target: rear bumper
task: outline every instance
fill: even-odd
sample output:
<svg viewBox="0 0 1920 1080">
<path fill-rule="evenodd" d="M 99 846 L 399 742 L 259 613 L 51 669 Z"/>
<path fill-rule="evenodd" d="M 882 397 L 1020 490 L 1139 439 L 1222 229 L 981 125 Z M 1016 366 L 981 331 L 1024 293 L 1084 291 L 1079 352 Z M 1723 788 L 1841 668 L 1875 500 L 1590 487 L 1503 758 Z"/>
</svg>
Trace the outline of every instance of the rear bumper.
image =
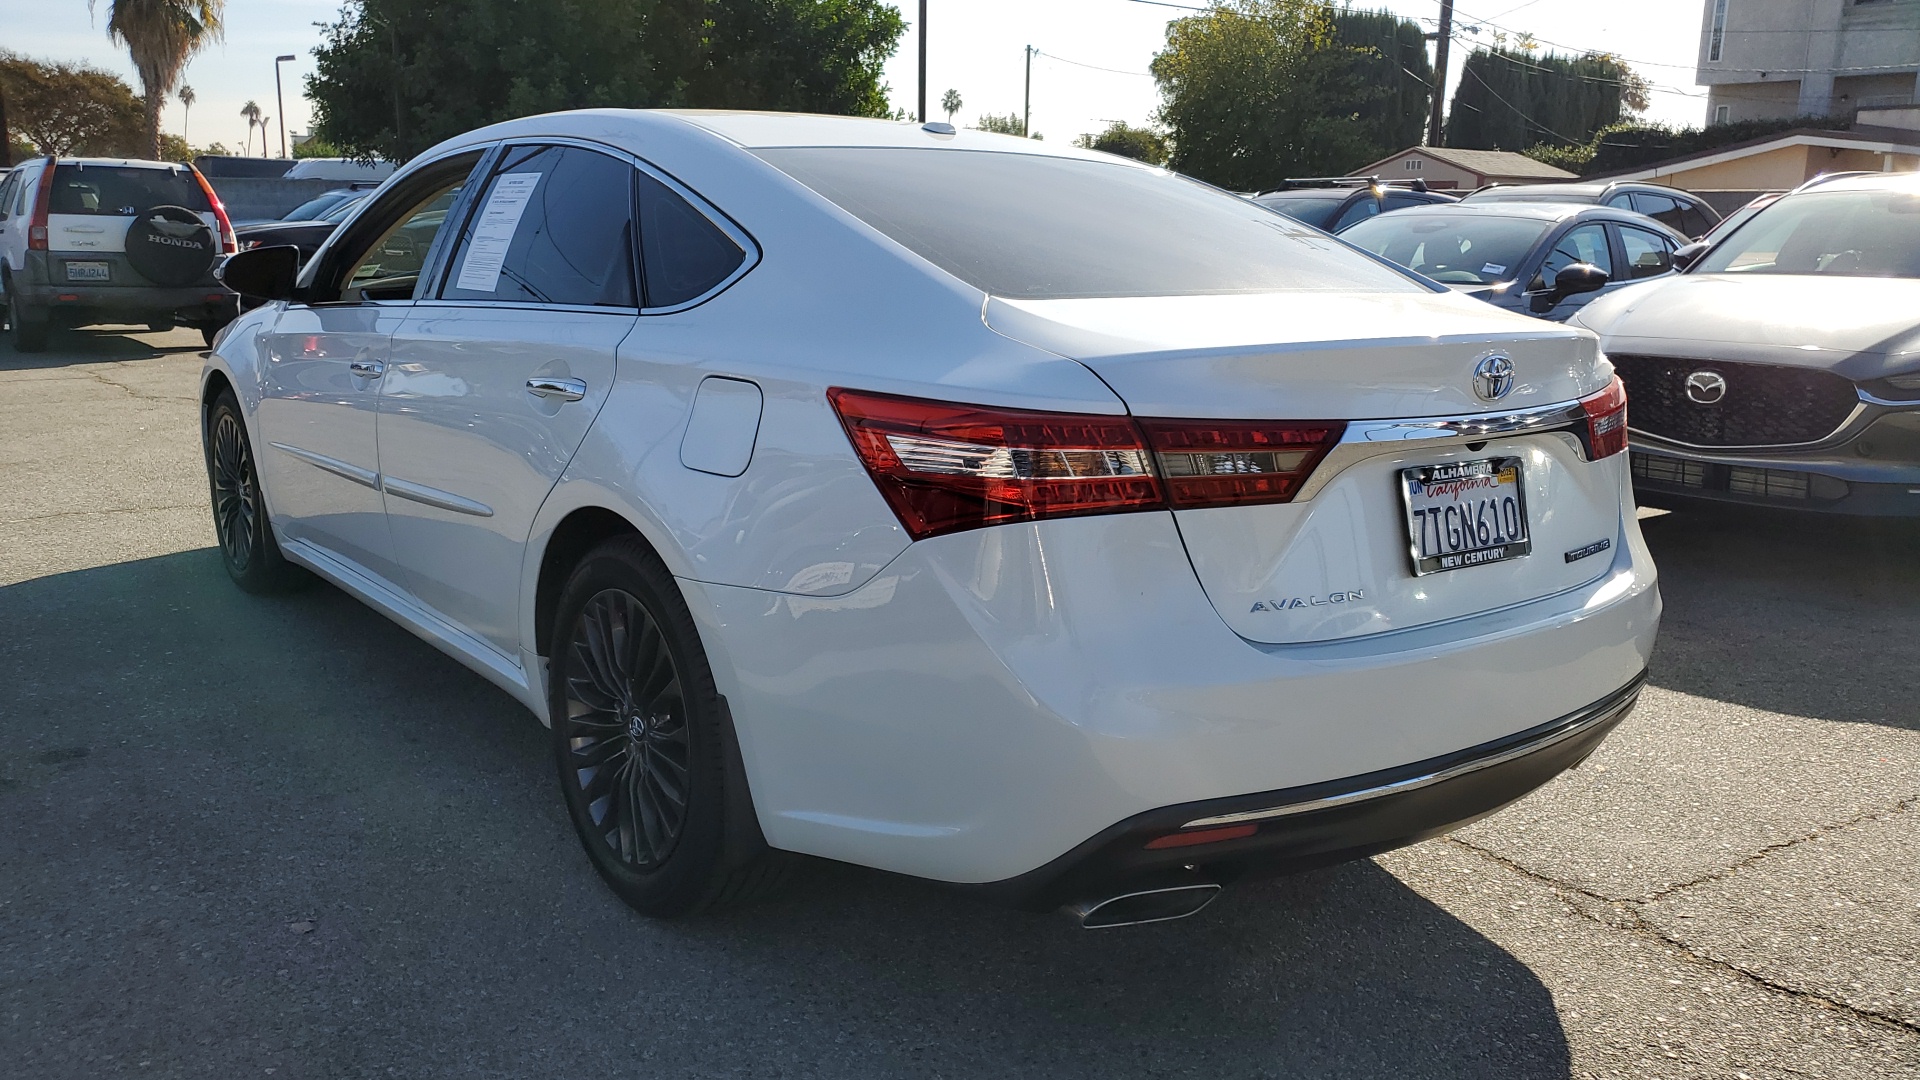
<svg viewBox="0 0 1920 1080">
<path fill-rule="evenodd" d="M 238 315 L 238 298 L 209 274 L 200 281 L 184 287 L 163 287 L 132 283 L 138 276 L 119 253 L 104 253 L 96 258 L 86 253 L 30 253 L 23 273 L 10 278 L 12 286 L 29 306 L 45 310 L 53 323 L 70 326 L 118 320 L 142 321 L 168 312 L 181 322 L 190 325 L 222 325 Z M 106 261 L 114 280 L 99 282 L 63 280 L 66 261 Z"/>
<path fill-rule="evenodd" d="M 1121 821 L 1040 869 L 1004 881 L 969 887 L 986 898 L 1031 910 L 1048 911 L 1079 899 L 1109 895 L 1139 882 L 1170 880 L 1170 874 L 1223 883 L 1248 875 L 1296 871 L 1367 856 L 1424 840 L 1482 818 L 1521 798 L 1589 756 L 1634 707 L 1644 682 L 1644 673 L 1606 697 L 1568 715 L 1498 740 L 1419 762 L 1324 783 L 1161 808 Z M 1248 832 L 1252 833 L 1212 842 L 1154 848 L 1147 845 L 1178 838 Z"/>
</svg>

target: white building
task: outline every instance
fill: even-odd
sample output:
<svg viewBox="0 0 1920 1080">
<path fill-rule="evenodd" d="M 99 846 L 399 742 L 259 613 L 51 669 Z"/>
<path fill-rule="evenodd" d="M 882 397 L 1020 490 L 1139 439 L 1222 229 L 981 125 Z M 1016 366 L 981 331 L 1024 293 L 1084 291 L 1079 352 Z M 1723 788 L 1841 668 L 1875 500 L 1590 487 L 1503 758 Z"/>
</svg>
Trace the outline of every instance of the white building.
<svg viewBox="0 0 1920 1080">
<path fill-rule="evenodd" d="M 1697 81 L 1709 87 L 1707 122 L 1718 123 L 1815 115 L 1850 118 L 1857 108 L 1909 104 L 1920 101 L 1920 0 L 1705 0 Z"/>
</svg>

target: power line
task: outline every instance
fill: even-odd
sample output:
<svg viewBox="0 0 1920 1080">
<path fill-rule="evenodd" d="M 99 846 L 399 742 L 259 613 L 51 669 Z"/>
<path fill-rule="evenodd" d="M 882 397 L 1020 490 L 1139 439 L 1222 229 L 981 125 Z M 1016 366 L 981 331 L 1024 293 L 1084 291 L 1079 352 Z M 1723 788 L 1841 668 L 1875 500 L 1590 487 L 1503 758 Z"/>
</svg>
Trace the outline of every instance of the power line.
<svg viewBox="0 0 1920 1080">
<path fill-rule="evenodd" d="M 1117 74 L 1150 78 L 1155 77 L 1149 72 L 1142 72 L 1104 67 L 1074 60 L 1039 50 L 1034 49 L 1035 55 L 1043 56 L 1053 60 L 1088 69 Z"/>
</svg>

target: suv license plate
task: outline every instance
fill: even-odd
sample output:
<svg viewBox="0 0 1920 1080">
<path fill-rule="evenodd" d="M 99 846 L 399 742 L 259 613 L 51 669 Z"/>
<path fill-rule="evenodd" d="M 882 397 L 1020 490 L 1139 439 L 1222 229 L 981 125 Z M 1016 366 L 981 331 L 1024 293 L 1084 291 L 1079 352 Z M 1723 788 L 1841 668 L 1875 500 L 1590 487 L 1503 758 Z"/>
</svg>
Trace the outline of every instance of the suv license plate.
<svg viewBox="0 0 1920 1080">
<path fill-rule="evenodd" d="M 1413 467 L 1400 470 L 1415 576 L 1510 560 L 1528 555 L 1532 547 L 1519 457 L 1501 457 Z"/>
<path fill-rule="evenodd" d="M 66 278 L 70 281 L 110 281 L 110 264 L 105 262 L 66 262 L 65 266 Z"/>
</svg>

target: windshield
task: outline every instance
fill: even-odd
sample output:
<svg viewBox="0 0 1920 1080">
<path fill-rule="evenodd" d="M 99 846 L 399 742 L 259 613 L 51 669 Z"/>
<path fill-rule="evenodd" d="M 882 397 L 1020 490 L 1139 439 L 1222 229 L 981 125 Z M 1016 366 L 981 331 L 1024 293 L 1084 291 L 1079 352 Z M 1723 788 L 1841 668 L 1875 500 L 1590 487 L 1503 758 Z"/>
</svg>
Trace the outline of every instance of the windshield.
<svg viewBox="0 0 1920 1080">
<path fill-rule="evenodd" d="M 185 169 L 74 164 L 56 165 L 48 212 L 55 214 L 130 217 L 160 206 L 179 206 L 195 212 L 211 211 L 211 206 L 199 185 Z"/>
<path fill-rule="evenodd" d="M 1403 212 L 1376 217 L 1353 226 L 1340 234 L 1342 239 L 1444 284 L 1491 284 L 1515 279 L 1525 257 L 1551 225 L 1540 219 L 1469 214 Z"/>
<path fill-rule="evenodd" d="M 365 195 L 348 198 L 327 209 L 319 216 L 319 220 L 337 224 L 345 220 L 364 200 Z"/>
<path fill-rule="evenodd" d="M 345 191 L 328 191 L 302 204 L 283 216 L 282 221 L 300 221 L 311 220 L 321 217 L 323 213 L 350 195 Z"/>
<path fill-rule="evenodd" d="M 1310 290 L 1384 292 L 1418 290 L 1419 285 L 1326 237 L 1244 199 L 1162 170 L 1065 157 L 946 149 L 810 147 L 758 150 L 759 156 L 918 255 L 986 293 L 1016 299 L 1187 295 Z"/>
<path fill-rule="evenodd" d="M 1813 191 L 1786 197 L 1763 209 L 1698 262 L 1694 272 L 1705 273 L 1920 278 L 1920 190 L 1857 190 Z"/>
<path fill-rule="evenodd" d="M 1319 227 L 1325 227 L 1346 200 L 1348 192 L 1336 195 L 1263 197 L 1254 200 L 1269 209 Z"/>
</svg>

